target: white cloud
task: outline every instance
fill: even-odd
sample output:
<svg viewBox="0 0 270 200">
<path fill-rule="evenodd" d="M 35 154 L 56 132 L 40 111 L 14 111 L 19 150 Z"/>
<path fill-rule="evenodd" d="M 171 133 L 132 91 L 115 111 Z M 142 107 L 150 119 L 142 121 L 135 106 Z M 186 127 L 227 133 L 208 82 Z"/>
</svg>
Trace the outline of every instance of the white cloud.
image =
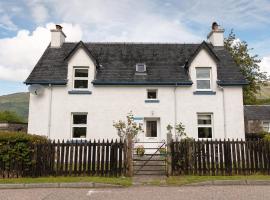
<svg viewBox="0 0 270 200">
<path fill-rule="evenodd" d="M 0 79 L 9 80 L 24 81 L 27 77 L 42 54 L 50 41 L 50 29 L 54 28 L 54 23 L 48 23 L 45 27 L 39 26 L 31 33 L 27 30 L 20 30 L 15 37 L 10 38 L 6 38 L 0 39 L 0 49 L 2 49 L 0 52 Z M 82 37 L 82 31 L 79 25 L 74 25 L 67 23 L 62 23 L 65 32 L 67 36 L 66 41 L 79 41 Z"/>
<path fill-rule="evenodd" d="M 11 30 L 12 31 L 17 30 L 17 26 L 16 26 L 8 15 L 4 14 L 1 16 L 0 17 L 0 28 L 3 28 L 7 30 Z M 1 11 L 0 13 L 1 15 Z"/>
<path fill-rule="evenodd" d="M 47 9 L 45 5 L 44 5 L 42 1 L 36 0 L 27 0 L 26 3 L 30 10 L 33 20 L 38 24 L 43 23 L 49 18 L 49 14 Z"/>
<path fill-rule="evenodd" d="M 263 57 L 260 64 L 259 63 L 261 70 L 261 71 L 266 72 L 267 72 L 269 77 L 270 77 L 270 55 L 268 56 Z"/>
</svg>

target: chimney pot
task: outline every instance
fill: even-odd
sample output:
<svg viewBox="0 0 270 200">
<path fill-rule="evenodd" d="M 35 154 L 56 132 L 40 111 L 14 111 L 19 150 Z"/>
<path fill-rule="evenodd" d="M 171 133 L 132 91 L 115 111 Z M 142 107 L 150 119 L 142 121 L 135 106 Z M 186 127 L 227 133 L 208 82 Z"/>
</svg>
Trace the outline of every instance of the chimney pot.
<svg viewBox="0 0 270 200">
<path fill-rule="evenodd" d="M 63 29 L 61 25 L 57 24 L 56 25 L 55 27 L 57 28 L 51 30 L 51 47 L 54 48 L 60 48 L 65 41 L 65 38 L 67 36 L 63 33 L 62 29 Z"/>
<path fill-rule="evenodd" d="M 62 30 L 62 26 L 58 24 L 56 24 L 56 29 L 58 30 Z"/>
</svg>

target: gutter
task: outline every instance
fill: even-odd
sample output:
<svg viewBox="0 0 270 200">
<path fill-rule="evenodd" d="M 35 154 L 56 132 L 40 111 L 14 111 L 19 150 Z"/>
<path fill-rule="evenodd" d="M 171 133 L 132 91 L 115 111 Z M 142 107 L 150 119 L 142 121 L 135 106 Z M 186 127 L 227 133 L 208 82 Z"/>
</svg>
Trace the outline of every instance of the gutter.
<svg viewBox="0 0 270 200">
<path fill-rule="evenodd" d="M 225 98 L 224 89 L 223 87 L 219 85 L 219 87 L 222 91 L 222 98 L 223 110 L 223 114 L 224 124 L 223 122 L 224 128 L 224 138 L 226 141 L 227 137 L 227 131 L 226 116 L 225 102 Z"/>
<path fill-rule="evenodd" d="M 48 130 L 47 135 L 50 140 L 51 126 L 51 120 L 52 106 L 52 96 L 53 88 L 51 84 L 49 84 L 50 91 L 49 106 L 48 121 Z"/>
<path fill-rule="evenodd" d="M 190 81 L 180 82 L 119 82 L 115 81 L 109 82 L 103 81 L 105 82 L 97 81 L 92 81 L 92 84 L 95 85 L 156 85 L 173 86 L 189 86 L 193 84 L 194 83 Z"/>
</svg>

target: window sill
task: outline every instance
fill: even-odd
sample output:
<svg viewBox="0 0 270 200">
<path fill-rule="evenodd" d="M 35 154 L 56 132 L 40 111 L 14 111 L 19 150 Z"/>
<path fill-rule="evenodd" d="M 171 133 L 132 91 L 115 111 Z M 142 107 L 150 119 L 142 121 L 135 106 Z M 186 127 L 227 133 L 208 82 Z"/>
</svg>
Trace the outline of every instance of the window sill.
<svg viewBox="0 0 270 200">
<path fill-rule="evenodd" d="M 195 95 L 216 95 L 216 92 L 214 91 L 196 91 L 192 93 Z"/>
<path fill-rule="evenodd" d="M 149 99 L 145 100 L 145 103 L 157 103 L 161 102 L 157 99 Z"/>
<path fill-rule="evenodd" d="M 92 92 L 87 90 L 72 90 L 67 92 L 69 93 L 67 94 L 88 94 L 88 95 L 92 94 Z"/>
</svg>

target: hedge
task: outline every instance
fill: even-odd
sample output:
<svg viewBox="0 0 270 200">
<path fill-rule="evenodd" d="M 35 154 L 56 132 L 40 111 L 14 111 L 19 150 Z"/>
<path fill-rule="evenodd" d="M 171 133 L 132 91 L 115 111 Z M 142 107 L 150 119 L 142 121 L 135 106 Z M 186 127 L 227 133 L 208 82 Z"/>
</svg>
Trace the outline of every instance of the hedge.
<svg viewBox="0 0 270 200">
<path fill-rule="evenodd" d="M 24 133 L 18 132 L 0 132 L 0 172 L 2 176 L 2 177 L 11 176 L 25 176 L 25 174 L 31 170 L 32 163 L 36 162 L 33 158 L 33 154 L 34 150 L 33 148 L 33 144 L 44 143 L 48 141 L 46 137 L 36 135 L 32 135 Z M 18 174 L 18 171 L 22 171 L 22 170 L 15 170 L 18 169 L 24 168 L 23 173 L 24 174 Z M 10 171 L 11 167 L 13 169 L 11 173 Z"/>
</svg>

